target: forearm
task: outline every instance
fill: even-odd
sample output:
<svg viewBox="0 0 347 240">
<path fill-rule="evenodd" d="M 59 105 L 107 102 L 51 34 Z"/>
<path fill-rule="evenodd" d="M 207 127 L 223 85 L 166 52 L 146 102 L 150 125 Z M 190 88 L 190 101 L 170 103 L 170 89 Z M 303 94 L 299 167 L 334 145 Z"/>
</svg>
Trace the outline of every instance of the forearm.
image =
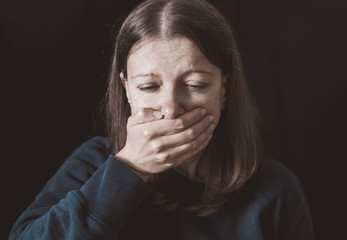
<svg viewBox="0 0 347 240">
<path fill-rule="evenodd" d="M 149 193 L 149 189 L 145 183 L 140 179 L 130 170 L 120 162 L 111 156 L 107 160 L 79 189 L 72 189 L 66 193 L 56 192 L 44 192 L 39 194 L 36 199 L 21 216 L 16 223 L 11 232 L 10 239 L 115 239 L 124 224 Z"/>
</svg>

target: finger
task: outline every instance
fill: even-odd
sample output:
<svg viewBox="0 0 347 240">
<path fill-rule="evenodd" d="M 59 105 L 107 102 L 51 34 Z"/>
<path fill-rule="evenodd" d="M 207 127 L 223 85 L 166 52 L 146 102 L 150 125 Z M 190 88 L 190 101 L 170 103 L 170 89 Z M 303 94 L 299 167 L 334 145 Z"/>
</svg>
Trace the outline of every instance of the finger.
<svg viewBox="0 0 347 240">
<path fill-rule="evenodd" d="M 154 141 L 153 146 L 161 157 L 159 158 L 162 159 L 169 161 L 165 163 L 169 164 L 176 165 L 178 162 L 182 162 L 181 158 L 185 158 L 190 157 L 196 154 L 202 150 L 206 147 L 212 135 L 214 129 L 210 126 L 201 134 L 195 139 L 187 143 L 174 147 L 170 146 L 156 145 Z M 177 163 L 176 162 L 172 162 L 172 158 L 173 159 L 177 160 Z"/>
<path fill-rule="evenodd" d="M 187 151 L 183 151 L 179 154 L 177 156 L 177 161 L 171 165 L 175 167 L 178 166 L 184 162 L 187 161 L 197 154 L 205 149 L 209 143 L 213 135 L 212 134 L 208 135 L 210 136 L 200 139 L 202 141 L 199 141 L 198 147 L 192 149 Z M 183 145 L 182 147 L 184 147 Z"/>
<path fill-rule="evenodd" d="M 128 120 L 128 124 L 131 126 L 145 123 L 157 120 L 164 118 L 164 115 L 159 111 L 153 110 L 155 109 L 145 108 L 140 108 L 140 109 L 136 111 L 133 115 L 130 116 Z"/>
<path fill-rule="evenodd" d="M 148 128 L 152 128 L 153 130 L 153 134 L 157 135 L 158 136 L 163 136 L 175 134 L 184 130 L 188 128 L 199 121 L 204 118 L 206 114 L 206 110 L 202 108 L 198 107 L 182 115 L 175 119 L 163 119 L 159 121 L 153 122 L 148 123 Z"/>
<path fill-rule="evenodd" d="M 197 138 L 202 134 L 209 128 L 213 131 L 214 127 L 213 122 L 213 117 L 212 115 L 208 115 L 189 128 L 175 134 L 174 134 L 167 136 L 163 136 L 158 139 L 162 144 L 163 148 L 167 147 L 176 147 L 190 142 Z"/>
</svg>

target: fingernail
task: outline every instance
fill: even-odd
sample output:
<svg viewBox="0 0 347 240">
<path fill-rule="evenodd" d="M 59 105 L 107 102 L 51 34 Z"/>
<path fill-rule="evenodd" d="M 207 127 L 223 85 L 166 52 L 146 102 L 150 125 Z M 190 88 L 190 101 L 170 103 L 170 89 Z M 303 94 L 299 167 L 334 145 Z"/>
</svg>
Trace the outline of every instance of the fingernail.
<svg viewBox="0 0 347 240">
<path fill-rule="evenodd" d="M 153 116 L 156 118 L 162 118 L 163 115 L 162 114 L 160 111 L 153 111 Z"/>
<path fill-rule="evenodd" d="M 212 122 L 214 117 L 211 115 L 209 117 L 209 121 Z"/>
<path fill-rule="evenodd" d="M 211 134 L 209 137 L 209 141 L 211 139 L 213 135 Z"/>
<path fill-rule="evenodd" d="M 206 111 L 203 107 L 201 110 L 201 114 L 204 116 L 206 113 Z"/>
</svg>

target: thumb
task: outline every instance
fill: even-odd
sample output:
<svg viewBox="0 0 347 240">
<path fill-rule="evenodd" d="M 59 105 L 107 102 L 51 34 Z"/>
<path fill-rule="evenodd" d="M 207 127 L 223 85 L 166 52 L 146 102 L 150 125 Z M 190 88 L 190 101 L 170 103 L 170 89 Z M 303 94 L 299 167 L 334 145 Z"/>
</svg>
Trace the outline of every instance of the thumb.
<svg viewBox="0 0 347 240">
<path fill-rule="evenodd" d="M 136 111 L 133 115 L 130 116 L 128 120 L 128 124 L 132 125 L 136 125 L 145 123 L 157 120 L 164 118 L 164 115 L 159 111 L 153 109 L 145 108 L 140 108 L 140 109 Z"/>
</svg>

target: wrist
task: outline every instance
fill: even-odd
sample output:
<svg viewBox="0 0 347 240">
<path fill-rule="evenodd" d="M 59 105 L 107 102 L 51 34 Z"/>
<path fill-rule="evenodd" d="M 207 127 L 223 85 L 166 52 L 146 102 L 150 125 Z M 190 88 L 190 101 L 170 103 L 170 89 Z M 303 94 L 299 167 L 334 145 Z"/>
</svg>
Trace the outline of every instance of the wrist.
<svg viewBox="0 0 347 240">
<path fill-rule="evenodd" d="M 143 172 L 134 167 L 132 163 L 129 160 L 124 153 L 124 152 L 123 148 L 121 151 L 114 155 L 114 157 L 120 161 L 125 165 L 139 177 L 145 182 L 147 182 L 151 176 L 153 174 L 145 173 Z"/>
</svg>

